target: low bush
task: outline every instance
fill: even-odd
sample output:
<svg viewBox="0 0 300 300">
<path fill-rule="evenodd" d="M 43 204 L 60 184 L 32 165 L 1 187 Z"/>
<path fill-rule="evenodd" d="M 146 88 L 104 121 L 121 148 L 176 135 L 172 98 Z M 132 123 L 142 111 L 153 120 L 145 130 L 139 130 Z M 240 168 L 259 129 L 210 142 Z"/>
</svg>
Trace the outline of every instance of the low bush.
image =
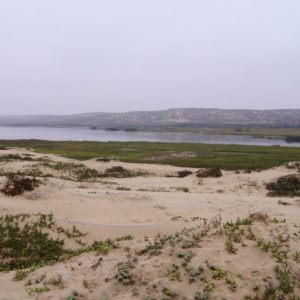
<svg viewBox="0 0 300 300">
<path fill-rule="evenodd" d="M 37 187 L 39 186 L 40 182 L 40 181 L 34 178 L 32 178 L 16 175 L 8 175 L 7 177 L 7 181 L 1 191 L 3 193 L 7 196 L 14 196 L 23 194 L 26 191 L 32 191 Z"/>
<path fill-rule="evenodd" d="M 268 183 L 266 185 L 267 190 L 269 191 L 267 195 L 272 197 L 279 196 L 284 196 L 289 197 L 300 196 L 300 175 L 297 175 L 293 174 L 291 175 L 283 176 L 278 178 L 276 181 Z"/>
<path fill-rule="evenodd" d="M 183 178 L 188 176 L 192 174 L 192 172 L 188 170 L 181 170 L 183 171 L 179 171 L 177 172 L 178 176 L 178 177 Z"/>
<path fill-rule="evenodd" d="M 95 160 L 98 162 L 109 162 L 112 160 L 109 158 L 104 157 L 100 157 Z"/>
<path fill-rule="evenodd" d="M 140 176 L 146 174 L 142 172 L 131 171 L 121 166 L 113 166 L 113 167 L 106 169 L 104 172 L 100 173 L 99 172 L 99 177 L 107 177 L 122 178 Z"/>
<path fill-rule="evenodd" d="M 202 170 L 199 170 L 197 173 L 197 177 L 203 178 L 206 177 L 220 177 L 222 176 L 222 172 L 220 168 L 216 167 L 211 168 Z"/>
</svg>

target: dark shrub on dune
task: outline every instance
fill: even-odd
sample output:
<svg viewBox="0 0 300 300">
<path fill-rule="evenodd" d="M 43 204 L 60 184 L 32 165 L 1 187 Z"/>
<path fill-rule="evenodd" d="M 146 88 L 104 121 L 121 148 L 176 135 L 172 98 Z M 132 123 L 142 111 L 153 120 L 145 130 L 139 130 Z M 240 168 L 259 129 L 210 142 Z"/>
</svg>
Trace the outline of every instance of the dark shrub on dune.
<svg viewBox="0 0 300 300">
<path fill-rule="evenodd" d="M 118 178 L 131 177 L 133 176 L 133 174 L 130 170 L 123 168 L 125 167 L 119 166 L 113 166 L 113 167 L 106 169 L 105 172 L 100 175 L 100 177 L 114 177 Z"/>
<path fill-rule="evenodd" d="M 216 167 L 211 168 L 202 170 L 199 170 L 197 173 L 197 177 L 203 178 L 206 177 L 220 177 L 222 176 L 222 172 L 220 168 Z"/>
<path fill-rule="evenodd" d="M 291 175 L 283 176 L 278 178 L 276 181 L 268 183 L 266 185 L 267 190 L 269 191 L 267 195 L 272 197 L 279 196 L 284 196 L 289 197 L 300 196 L 300 175 L 293 174 Z"/>
<path fill-rule="evenodd" d="M 37 179 L 33 178 L 26 177 L 18 175 L 8 175 L 7 177 L 7 181 L 4 186 L 1 190 L 1 192 L 8 196 L 14 196 L 23 194 L 26 191 L 30 191 L 34 190 L 34 188 L 38 187 L 40 182 Z"/>
<path fill-rule="evenodd" d="M 188 170 L 181 170 L 183 171 L 179 171 L 177 172 L 178 176 L 178 177 L 183 178 L 188 176 L 192 174 L 192 172 Z"/>
</svg>

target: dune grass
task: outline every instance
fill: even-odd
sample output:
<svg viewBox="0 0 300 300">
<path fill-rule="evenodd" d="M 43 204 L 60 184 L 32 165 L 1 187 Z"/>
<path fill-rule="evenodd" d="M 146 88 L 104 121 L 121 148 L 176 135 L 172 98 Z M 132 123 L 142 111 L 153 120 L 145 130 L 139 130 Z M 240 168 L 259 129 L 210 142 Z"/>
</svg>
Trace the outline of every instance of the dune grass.
<svg viewBox="0 0 300 300">
<path fill-rule="evenodd" d="M 238 169 L 249 170 L 259 170 L 266 169 L 283 164 L 290 161 L 300 161 L 300 148 L 294 147 L 264 146 L 230 145 L 203 144 L 183 143 L 162 143 L 140 142 L 86 142 L 60 141 L 16 140 L 12 141 L 4 140 L 0 142 L 0 147 L 25 147 L 30 148 L 39 153 L 46 153 L 59 155 L 70 158 L 81 160 L 85 160 L 98 157 L 110 158 L 126 162 L 145 163 L 168 164 L 183 167 L 194 167 L 198 168 L 219 167 L 225 170 L 234 170 Z"/>
</svg>

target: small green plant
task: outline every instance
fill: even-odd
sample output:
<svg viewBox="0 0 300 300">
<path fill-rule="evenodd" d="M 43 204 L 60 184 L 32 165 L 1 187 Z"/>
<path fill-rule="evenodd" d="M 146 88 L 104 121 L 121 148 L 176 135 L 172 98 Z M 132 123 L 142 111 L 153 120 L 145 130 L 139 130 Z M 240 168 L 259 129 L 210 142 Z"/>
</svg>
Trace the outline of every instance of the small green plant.
<svg viewBox="0 0 300 300">
<path fill-rule="evenodd" d="M 204 289 L 205 292 L 210 293 L 215 289 L 215 284 L 213 282 L 207 281 Z"/>
<path fill-rule="evenodd" d="M 50 289 L 45 285 L 41 286 L 40 286 L 29 288 L 27 290 L 28 294 L 31 296 L 35 294 L 40 294 L 46 292 L 48 292 Z"/>
<path fill-rule="evenodd" d="M 167 275 L 171 281 L 180 281 L 181 275 L 181 273 L 179 269 L 179 266 L 175 264 L 172 264 L 171 267 L 169 267 L 167 271 Z"/>
<path fill-rule="evenodd" d="M 115 240 L 118 242 L 132 240 L 134 239 L 134 236 L 132 235 L 124 235 L 126 236 L 117 237 Z"/>
<path fill-rule="evenodd" d="M 237 250 L 236 249 L 233 244 L 232 240 L 229 238 L 227 238 L 225 242 L 225 247 L 228 252 L 228 253 L 233 254 L 235 254 Z"/>
<path fill-rule="evenodd" d="M 24 270 L 17 270 L 15 273 L 15 274 L 13 278 L 14 281 L 20 281 L 24 279 L 28 276 L 28 272 Z"/>
<path fill-rule="evenodd" d="M 194 241 L 188 240 L 184 240 L 182 243 L 182 248 L 185 249 L 191 248 L 196 246 L 196 243 Z"/>
<path fill-rule="evenodd" d="M 275 269 L 276 276 L 280 283 L 280 289 L 286 294 L 293 292 L 293 285 L 291 281 L 289 268 L 285 267 L 276 266 Z"/>
<path fill-rule="evenodd" d="M 252 230 L 250 226 L 249 227 L 248 225 L 247 230 L 246 238 L 249 240 L 255 241 L 256 239 L 256 237 Z"/>
<path fill-rule="evenodd" d="M 228 272 L 224 270 L 220 267 L 214 267 L 213 276 L 213 278 L 219 280 L 225 277 L 225 275 L 226 277 Z"/>
<path fill-rule="evenodd" d="M 183 259 L 185 264 L 189 263 L 194 255 L 196 255 L 191 251 L 187 251 L 189 252 L 181 252 L 177 254 L 177 258 L 178 257 Z"/>
<path fill-rule="evenodd" d="M 104 255 L 108 253 L 111 249 L 115 249 L 119 247 L 113 240 L 109 239 L 108 239 L 104 241 L 94 241 L 90 248 L 91 251 L 95 251 L 99 254 L 104 254 Z"/>
<path fill-rule="evenodd" d="M 211 297 L 209 293 L 205 292 L 203 292 L 197 291 L 194 296 L 194 300 L 207 300 L 211 299 Z"/>
<path fill-rule="evenodd" d="M 161 250 L 162 250 L 164 246 L 163 243 L 155 241 L 153 244 L 151 243 L 147 245 L 147 246 L 140 250 L 137 250 L 136 253 L 137 255 L 141 255 L 148 254 L 151 256 L 156 256 L 160 254 L 161 254 Z"/>
<path fill-rule="evenodd" d="M 225 277 L 225 282 L 229 285 L 232 291 L 236 291 L 237 287 L 237 285 L 235 279 L 229 276 L 228 275 L 227 273 Z"/>
<path fill-rule="evenodd" d="M 197 268 L 191 267 L 193 266 L 189 266 L 185 268 L 186 271 L 189 276 L 189 283 L 195 282 L 197 277 L 199 277 L 204 271 L 204 270 L 202 266 L 200 266 Z"/>
</svg>

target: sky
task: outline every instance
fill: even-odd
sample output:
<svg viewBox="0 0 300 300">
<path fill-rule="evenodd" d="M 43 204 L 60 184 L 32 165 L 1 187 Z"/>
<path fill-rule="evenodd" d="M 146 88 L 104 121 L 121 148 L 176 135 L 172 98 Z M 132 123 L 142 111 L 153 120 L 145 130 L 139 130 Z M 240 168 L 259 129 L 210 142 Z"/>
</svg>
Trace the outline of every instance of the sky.
<svg viewBox="0 0 300 300">
<path fill-rule="evenodd" d="M 141 110 L 156 110 L 180 107 L 236 108 L 251 109 L 300 108 L 300 0 L 122 0 L 0 0 L 0 115 L 27 114 L 69 114 L 87 112 L 111 112 Z"/>
</svg>

